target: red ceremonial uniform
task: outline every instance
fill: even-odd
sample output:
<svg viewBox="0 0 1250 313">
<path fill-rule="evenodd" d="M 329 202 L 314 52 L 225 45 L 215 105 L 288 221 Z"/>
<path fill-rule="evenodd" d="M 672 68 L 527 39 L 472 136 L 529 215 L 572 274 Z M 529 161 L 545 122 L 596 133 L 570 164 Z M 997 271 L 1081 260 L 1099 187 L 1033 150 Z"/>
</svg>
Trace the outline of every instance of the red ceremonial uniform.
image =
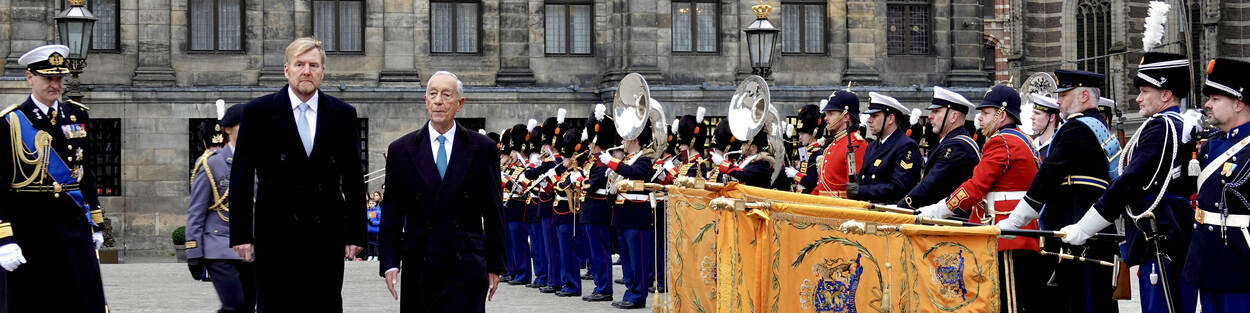
<svg viewBox="0 0 1250 313">
<path fill-rule="evenodd" d="M 824 152 L 820 162 L 820 178 L 816 186 L 810 194 L 823 195 L 827 194 L 846 199 L 846 186 L 848 179 L 847 158 L 846 160 L 848 146 L 847 133 L 844 129 L 836 135 Z M 855 146 L 855 163 L 857 167 L 862 167 L 864 155 L 868 144 L 856 131 L 851 137 L 850 144 Z"/>
<path fill-rule="evenodd" d="M 1005 128 L 986 140 L 982 150 L 982 159 L 975 167 L 971 178 L 959 186 L 947 199 L 947 206 L 956 212 L 970 212 L 969 218 L 970 222 L 992 225 L 1008 217 L 1019 201 L 1023 198 L 1038 170 L 1039 160 L 1027 138 L 1016 130 L 1011 128 Z M 998 251 L 1021 249 L 1039 251 L 1038 239 L 1029 237 L 1018 236 L 1013 239 L 998 239 Z M 1039 229 L 1036 220 L 1025 225 L 1023 229 Z M 981 205 L 983 198 L 988 205 Z"/>
</svg>

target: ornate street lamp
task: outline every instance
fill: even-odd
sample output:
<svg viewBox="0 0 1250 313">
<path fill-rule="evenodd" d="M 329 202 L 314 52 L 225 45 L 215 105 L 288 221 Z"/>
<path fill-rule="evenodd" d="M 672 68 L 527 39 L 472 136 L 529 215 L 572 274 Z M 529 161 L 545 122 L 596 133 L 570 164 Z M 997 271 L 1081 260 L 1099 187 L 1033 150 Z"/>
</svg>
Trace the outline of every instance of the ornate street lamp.
<svg viewBox="0 0 1250 313">
<path fill-rule="evenodd" d="M 78 77 L 85 67 L 89 48 L 89 44 L 92 37 L 94 23 L 96 19 L 92 13 L 83 5 L 84 0 L 68 0 L 69 7 L 62 12 L 55 18 L 61 43 L 68 46 L 70 52 L 66 64 L 72 76 L 66 96 L 77 101 L 83 97 L 79 90 L 80 84 Z"/>
<path fill-rule="evenodd" d="M 778 34 L 781 31 L 767 18 L 772 8 L 762 0 L 758 5 L 752 6 L 752 10 L 758 18 L 743 31 L 746 33 L 751 63 L 753 69 L 752 74 L 759 75 L 765 78 L 769 77 L 771 73 L 771 65 Z"/>
</svg>

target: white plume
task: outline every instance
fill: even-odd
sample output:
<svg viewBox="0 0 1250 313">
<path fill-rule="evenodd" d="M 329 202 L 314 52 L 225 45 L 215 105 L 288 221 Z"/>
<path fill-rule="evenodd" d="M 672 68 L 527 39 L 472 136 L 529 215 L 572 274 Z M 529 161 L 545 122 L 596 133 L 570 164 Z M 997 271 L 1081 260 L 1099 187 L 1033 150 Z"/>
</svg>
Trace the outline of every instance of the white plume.
<svg viewBox="0 0 1250 313">
<path fill-rule="evenodd" d="M 1033 105 L 1023 106 L 1020 113 L 1020 130 L 1027 135 L 1034 136 L 1039 135 L 1034 132 L 1032 119 L 1033 115 Z"/>
<path fill-rule="evenodd" d="M 1162 43 L 1165 30 L 1165 25 L 1167 21 L 1167 14 L 1171 6 L 1163 1 L 1150 1 L 1148 12 L 1148 16 L 1144 19 L 1143 47 L 1143 51 L 1148 52 L 1158 45 Z"/>
<path fill-rule="evenodd" d="M 823 108 L 827 105 L 828 101 L 828 99 L 821 99 L 819 103 L 820 108 L 823 110 Z"/>
<path fill-rule="evenodd" d="M 678 125 L 680 120 L 679 118 L 675 118 L 671 125 L 671 133 L 673 134 L 677 134 L 678 132 Z"/>
<path fill-rule="evenodd" d="M 527 131 L 528 131 L 532 132 L 534 128 L 538 126 L 538 122 L 534 119 L 529 119 L 527 123 Z"/>
<path fill-rule="evenodd" d="M 218 120 L 221 120 L 224 116 L 226 109 L 224 100 L 220 99 L 218 99 L 215 103 L 216 110 L 217 114 L 216 116 Z"/>
<path fill-rule="evenodd" d="M 581 138 L 580 140 L 584 141 L 588 139 L 589 138 L 587 128 L 583 128 L 583 130 L 581 134 Z"/>
<path fill-rule="evenodd" d="M 981 117 L 983 114 L 978 111 L 974 118 L 974 128 L 976 129 L 980 129 L 982 128 L 981 121 Z"/>
<path fill-rule="evenodd" d="M 597 103 L 594 110 L 594 115 L 595 119 L 600 121 L 603 120 L 603 119 L 606 114 L 606 106 L 602 103 Z"/>
<path fill-rule="evenodd" d="M 786 137 L 793 137 L 795 132 L 795 128 L 794 125 L 787 123 L 786 124 Z"/>
<path fill-rule="evenodd" d="M 706 112 L 706 108 L 700 106 L 697 108 L 696 115 L 696 122 L 698 123 L 702 123 L 704 119 Z"/>
<path fill-rule="evenodd" d="M 909 124 L 913 125 L 917 124 L 922 113 L 920 109 L 916 108 L 912 108 L 911 113 L 909 119 Z"/>
<path fill-rule="evenodd" d="M 567 114 L 567 110 L 563 108 L 559 108 L 561 109 L 558 109 L 556 118 L 558 124 L 563 124 L 565 120 L 565 118 Z"/>
<path fill-rule="evenodd" d="M 479 128 L 478 133 L 483 135 L 487 135 L 487 131 L 484 129 L 480 129 Z"/>
</svg>

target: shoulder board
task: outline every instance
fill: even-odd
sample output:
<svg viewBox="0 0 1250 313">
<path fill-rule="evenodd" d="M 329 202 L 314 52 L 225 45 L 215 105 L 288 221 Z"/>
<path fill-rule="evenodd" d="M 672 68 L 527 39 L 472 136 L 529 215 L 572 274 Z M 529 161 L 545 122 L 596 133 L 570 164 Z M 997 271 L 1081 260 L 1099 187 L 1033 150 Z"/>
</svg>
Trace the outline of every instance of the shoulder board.
<svg viewBox="0 0 1250 313">
<path fill-rule="evenodd" d="M 17 109 L 20 105 L 21 104 L 14 104 L 2 110 L 0 110 L 0 115 L 6 115 L 11 112 Z"/>
<path fill-rule="evenodd" d="M 89 108 L 81 103 L 78 102 L 70 99 L 65 99 L 65 102 L 73 105 L 84 111 L 89 111 Z"/>
</svg>

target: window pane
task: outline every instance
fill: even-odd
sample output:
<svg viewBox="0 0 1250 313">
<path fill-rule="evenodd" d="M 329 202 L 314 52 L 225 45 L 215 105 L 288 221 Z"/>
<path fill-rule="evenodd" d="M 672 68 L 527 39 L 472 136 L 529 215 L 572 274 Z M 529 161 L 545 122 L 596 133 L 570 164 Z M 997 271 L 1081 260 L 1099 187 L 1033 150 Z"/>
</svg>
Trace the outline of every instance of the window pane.
<svg viewBox="0 0 1250 313">
<path fill-rule="evenodd" d="M 90 9 L 97 19 L 94 26 L 94 30 L 92 36 L 91 48 L 105 50 L 117 49 L 116 26 L 117 10 L 117 0 L 96 0 L 91 2 L 92 6 Z"/>
<path fill-rule="evenodd" d="M 717 16 L 717 3 L 696 3 L 696 8 L 697 30 L 698 32 L 696 36 L 698 51 L 703 52 L 716 52 L 716 48 L 717 32 L 715 20 Z"/>
<path fill-rule="evenodd" d="M 800 15 L 802 6 L 801 4 L 782 4 L 782 44 L 783 52 L 791 52 L 795 53 L 800 52 L 802 47 L 800 42 L 803 29 L 799 27 L 802 16 Z"/>
<path fill-rule="evenodd" d="M 908 46 L 909 49 L 908 54 L 928 54 L 928 46 L 929 8 L 926 6 L 914 5 L 909 8 L 910 24 L 910 36 Z"/>
<path fill-rule="evenodd" d="M 445 3 L 437 2 L 431 4 L 431 52 L 453 52 L 452 47 L 452 3 Z"/>
<path fill-rule="evenodd" d="M 456 48 L 456 52 L 464 52 L 468 53 L 477 52 L 477 39 L 478 15 L 477 11 L 478 7 L 478 3 L 457 3 L 457 19 L 456 24 L 457 28 L 456 33 L 457 37 Z"/>
<path fill-rule="evenodd" d="M 573 22 L 572 26 L 573 46 L 573 53 L 582 54 L 591 54 L 591 44 L 592 14 L 590 5 L 573 5 Z"/>
<path fill-rule="evenodd" d="M 241 0 L 219 0 L 219 14 L 218 18 L 220 22 L 219 29 L 219 43 L 218 50 L 241 50 Z"/>
<path fill-rule="evenodd" d="M 692 51 L 691 28 L 691 13 L 690 3 L 673 3 L 672 6 L 672 42 L 672 50 L 682 52 Z"/>
<path fill-rule="evenodd" d="M 213 0 L 190 0 L 189 6 L 191 22 L 191 50 L 211 50 L 215 49 L 214 36 L 215 29 L 214 24 L 214 16 Z"/>
<path fill-rule="evenodd" d="M 822 53 L 824 50 L 824 34 L 823 23 L 825 15 L 825 9 L 824 5 L 805 5 L 804 32 L 805 52 L 814 53 Z"/>
<path fill-rule="evenodd" d="M 889 54 L 901 54 L 905 53 L 905 43 L 906 39 L 904 35 L 907 27 L 904 23 L 903 14 L 904 16 L 904 6 L 900 5 L 889 5 L 887 8 L 887 45 Z"/>
<path fill-rule="evenodd" d="M 567 10 L 565 5 L 546 5 L 545 22 L 546 53 L 559 54 L 567 52 L 565 45 L 566 41 L 565 27 L 566 25 L 566 14 Z"/>
<path fill-rule="evenodd" d="M 314 30 L 314 37 L 322 41 L 323 47 L 326 51 L 337 51 L 338 46 L 334 43 L 335 15 L 335 5 L 334 1 L 323 0 L 321 1 L 314 1 L 313 6 L 314 22 L 313 20 Z"/>
<path fill-rule="evenodd" d="M 338 29 L 339 33 L 338 51 L 345 51 L 356 52 L 363 51 L 363 39 L 361 38 L 363 29 L 362 12 L 363 1 L 343 1 L 339 3 L 339 25 Z"/>
</svg>

